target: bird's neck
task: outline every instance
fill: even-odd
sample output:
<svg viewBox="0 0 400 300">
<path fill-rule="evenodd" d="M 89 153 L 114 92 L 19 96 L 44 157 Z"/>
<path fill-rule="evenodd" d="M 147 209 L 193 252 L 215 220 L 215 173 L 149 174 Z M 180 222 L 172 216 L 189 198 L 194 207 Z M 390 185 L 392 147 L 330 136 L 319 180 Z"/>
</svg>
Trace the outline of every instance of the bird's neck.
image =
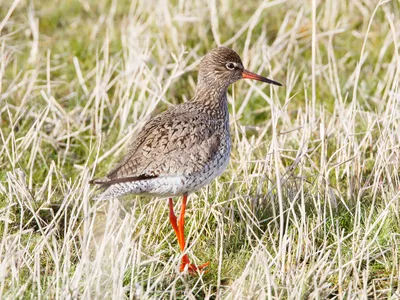
<svg viewBox="0 0 400 300">
<path fill-rule="evenodd" d="M 193 101 L 197 102 L 205 108 L 206 108 L 211 115 L 215 115 L 215 117 L 222 118 L 229 118 L 228 112 L 227 93 L 227 86 L 215 86 L 202 84 L 198 84 L 196 88 L 195 94 L 193 98 Z"/>
</svg>

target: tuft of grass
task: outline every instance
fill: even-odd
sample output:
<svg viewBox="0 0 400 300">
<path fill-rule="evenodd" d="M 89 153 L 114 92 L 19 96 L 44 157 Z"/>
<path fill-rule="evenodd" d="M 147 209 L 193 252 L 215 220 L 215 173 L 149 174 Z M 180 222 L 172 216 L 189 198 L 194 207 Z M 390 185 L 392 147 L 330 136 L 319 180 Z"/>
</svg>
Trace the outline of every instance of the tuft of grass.
<svg viewBox="0 0 400 300">
<path fill-rule="evenodd" d="M 5 0 L 0 5 L 0 298 L 96 298 L 247 299 L 400 298 L 400 253 L 399 147 L 400 141 L 399 79 L 400 1 L 329 1 L 193 1 L 45 1 Z M 230 165 L 225 173 L 206 188 L 190 196 L 186 222 L 188 253 L 195 263 L 210 262 L 209 272 L 198 276 L 179 273 L 180 254 L 169 221 L 166 200 L 132 196 L 106 203 L 93 201 L 94 188 L 87 184 L 94 174 L 103 174 L 117 161 L 147 118 L 192 97 L 197 79 L 197 67 L 202 56 L 218 45 L 230 46 L 241 55 L 247 68 L 284 83 L 284 87 L 276 88 L 258 83 L 238 82 L 229 91 L 233 148 Z M 181 203 L 175 198 L 176 210 Z"/>
</svg>

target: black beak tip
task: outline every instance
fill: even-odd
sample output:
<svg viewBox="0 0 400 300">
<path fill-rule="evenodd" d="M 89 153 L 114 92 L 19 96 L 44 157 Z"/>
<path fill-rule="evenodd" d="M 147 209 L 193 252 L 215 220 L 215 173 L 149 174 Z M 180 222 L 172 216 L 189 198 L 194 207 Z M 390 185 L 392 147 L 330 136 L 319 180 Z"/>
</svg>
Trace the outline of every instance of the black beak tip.
<svg viewBox="0 0 400 300">
<path fill-rule="evenodd" d="M 279 86 L 283 86 L 284 85 L 276 81 L 268 79 L 268 81 L 265 81 L 268 83 Z"/>
<path fill-rule="evenodd" d="M 256 80 L 267 83 L 279 86 L 282 86 L 282 84 L 278 82 L 265 77 L 259 75 L 248 71 L 244 69 L 242 73 L 242 78 L 247 79 L 245 78 L 249 79 Z"/>
</svg>

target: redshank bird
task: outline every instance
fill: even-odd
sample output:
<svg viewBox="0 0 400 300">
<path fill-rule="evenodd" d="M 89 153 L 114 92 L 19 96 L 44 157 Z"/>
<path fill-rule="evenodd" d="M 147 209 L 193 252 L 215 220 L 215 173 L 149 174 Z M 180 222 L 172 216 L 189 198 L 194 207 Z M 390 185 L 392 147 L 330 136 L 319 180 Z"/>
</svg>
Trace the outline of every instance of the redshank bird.
<svg viewBox="0 0 400 300">
<path fill-rule="evenodd" d="M 126 155 L 109 174 L 102 178 L 92 180 L 91 183 L 100 185 L 104 190 L 96 199 L 112 199 L 129 193 L 169 198 L 169 220 L 174 230 L 181 250 L 183 254 L 180 269 L 182 272 L 187 268 L 191 273 L 203 270 L 209 263 L 199 266 L 191 264 L 185 250 L 184 218 L 188 195 L 206 185 L 221 174 L 227 166 L 230 157 L 231 143 L 227 97 L 227 90 L 230 85 L 240 79 L 247 78 L 281 86 L 279 83 L 246 70 L 238 54 L 229 48 L 218 47 L 207 54 L 202 60 L 199 67 L 198 80 L 194 97 L 189 101 L 173 107 L 149 120 L 136 136 L 129 151 Z M 178 221 L 173 209 L 173 196 L 183 196 L 180 216 Z"/>
</svg>

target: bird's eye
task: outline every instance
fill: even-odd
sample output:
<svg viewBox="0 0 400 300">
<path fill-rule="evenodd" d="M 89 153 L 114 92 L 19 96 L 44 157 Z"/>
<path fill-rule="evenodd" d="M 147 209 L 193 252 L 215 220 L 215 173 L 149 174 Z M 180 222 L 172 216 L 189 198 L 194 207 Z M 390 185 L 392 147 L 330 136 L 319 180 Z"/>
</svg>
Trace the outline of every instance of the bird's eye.
<svg viewBox="0 0 400 300">
<path fill-rule="evenodd" d="M 226 68 L 229 70 L 234 70 L 236 66 L 235 63 L 231 62 L 230 62 L 226 64 Z"/>
</svg>

